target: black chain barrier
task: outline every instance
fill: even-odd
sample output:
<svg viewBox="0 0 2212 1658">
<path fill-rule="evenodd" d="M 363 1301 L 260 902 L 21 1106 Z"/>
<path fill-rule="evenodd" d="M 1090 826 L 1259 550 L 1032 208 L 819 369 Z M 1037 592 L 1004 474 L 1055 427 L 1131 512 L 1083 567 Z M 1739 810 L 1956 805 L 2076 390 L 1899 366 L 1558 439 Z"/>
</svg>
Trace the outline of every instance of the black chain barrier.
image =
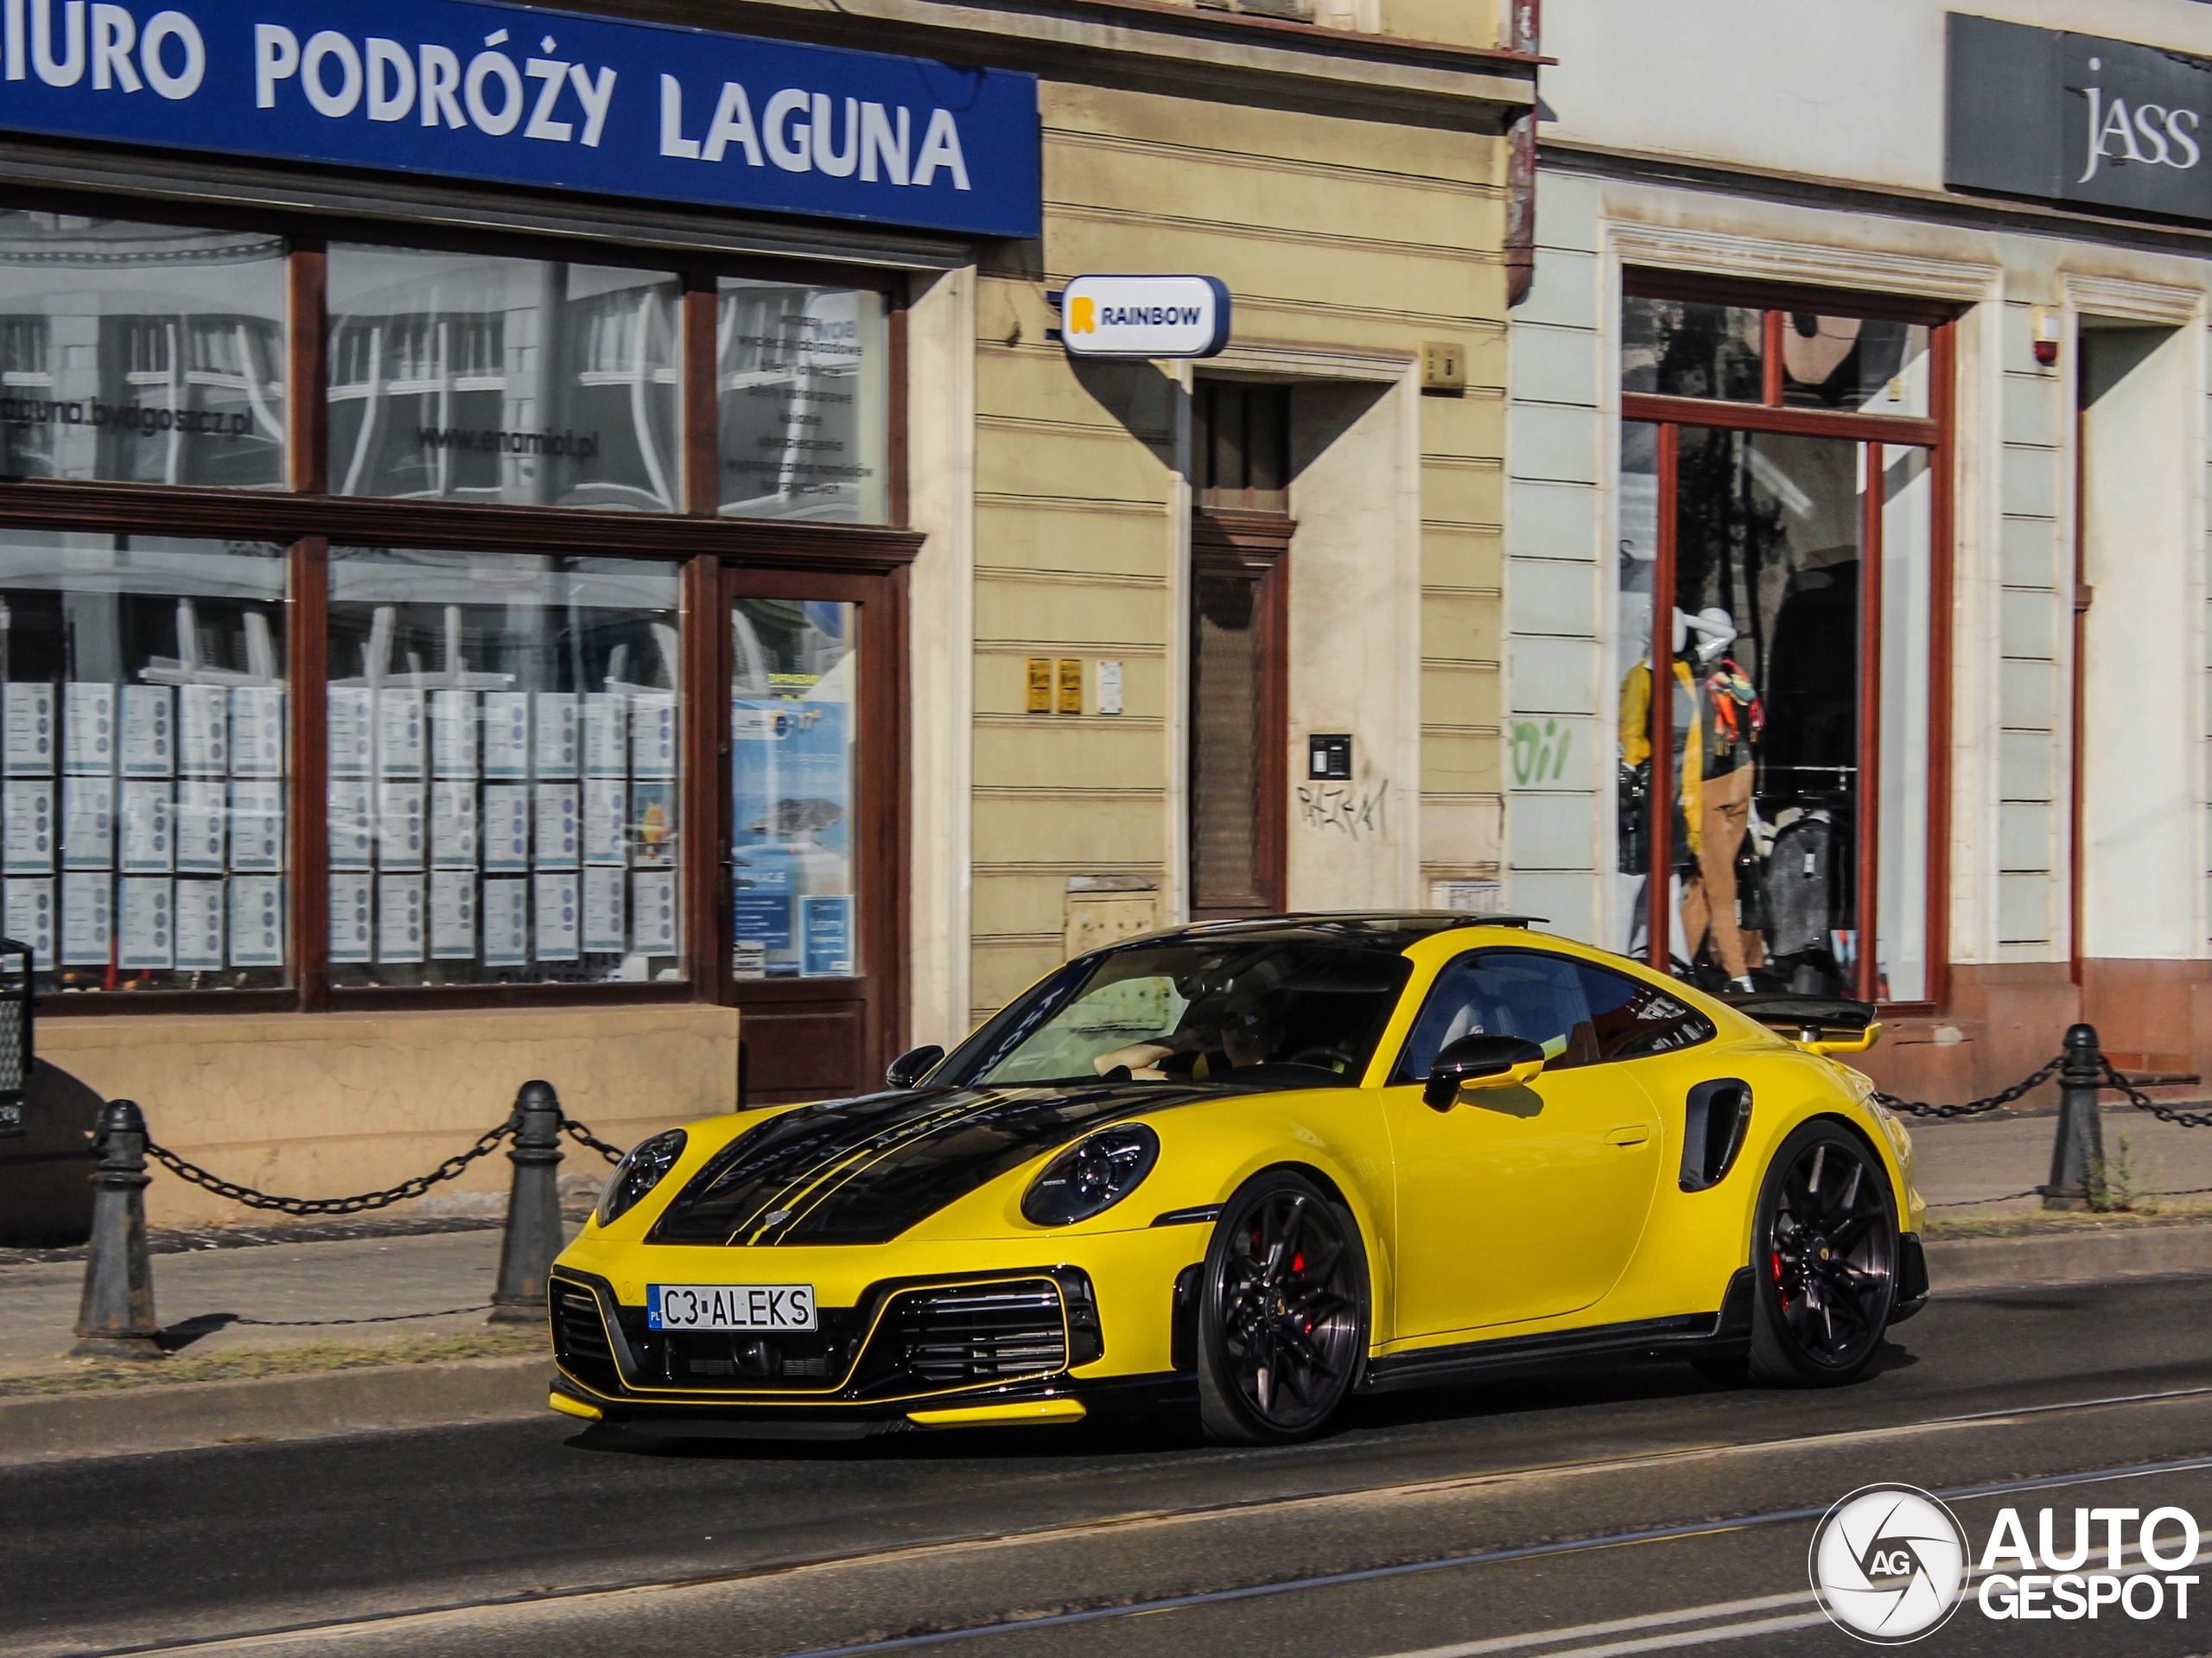
<svg viewBox="0 0 2212 1658">
<path fill-rule="evenodd" d="M 435 1170 L 381 1191 L 334 1198 L 314 1199 L 273 1196 L 223 1178 L 148 1140 L 145 1153 L 178 1178 L 250 1209 L 276 1211 L 296 1217 L 352 1215 L 380 1209 L 425 1195 L 433 1186 L 458 1177 L 474 1162 L 487 1155 L 518 1130 L 521 1115 L 518 1112 L 500 1125 L 485 1133 L 471 1147 L 444 1160 Z M 564 1116 L 559 1127 L 575 1143 L 596 1153 L 611 1164 L 620 1161 L 624 1151 L 594 1137 L 583 1123 Z"/>
<path fill-rule="evenodd" d="M 2018 1083 L 1993 1096 L 1967 1102 L 1939 1104 L 1911 1101 L 1877 1090 L 1872 1097 L 1891 1110 L 1918 1117 L 1951 1119 L 1984 1114 L 2015 1102 L 2057 1075 L 2065 1058 L 2057 1056 Z M 2146 1109 L 2159 1109 L 2137 1096 Z M 2202 1121 L 2212 1125 L 2212 1116 Z"/>
<path fill-rule="evenodd" d="M 2212 1127 L 2212 1113 L 2180 1111 L 2152 1100 L 2145 1094 L 2127 1082 L 2109 1060 L 2101 1054 L 2097 1057 L 2102 1075 L 2102 1085 L 2120 1093 L 2134 1109 L 2149 1113 L 2161 1121 L 2187 1128 Z"/>
</svg>

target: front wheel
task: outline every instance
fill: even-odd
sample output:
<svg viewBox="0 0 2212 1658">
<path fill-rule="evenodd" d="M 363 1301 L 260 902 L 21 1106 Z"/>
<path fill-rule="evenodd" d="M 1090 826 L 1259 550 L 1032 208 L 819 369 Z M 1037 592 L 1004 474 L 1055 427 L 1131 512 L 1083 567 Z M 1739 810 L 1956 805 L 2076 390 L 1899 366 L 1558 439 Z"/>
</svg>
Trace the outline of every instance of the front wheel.
<svg viewBox="0 0 2212 1658">
<path fill-rule="evenodd" d="M 1304 1177 L 1288 1170 L 1258 1174 L 1231 1197 L 1216 1226 L 1203 1269 L 1197 1358 L 1201 1423 L 1207 1437 L 1220 1443 L 1288 1443 L 1319 1433 L 1351 1394 L 1363 1363 L 1369 1332 L 1368 1280 L 1363 1250 L 1354 1218 Z"/>
<path fill-rule="evenodd" d="M 1818 1121 L 1803 1125 L 1787 1138 L 1767 1168 L 1753 1227 L 1753 1326 L 1748 1369 L 1752 1379 L 1772 1385 L 1827 1386 L 1845 1384 L 1863 1375 L 1880 1344 L 1896 1301 L 1899 1225 L 1889 1180 L 1874 1154 L 1838 1122 Z"/>
</svg>

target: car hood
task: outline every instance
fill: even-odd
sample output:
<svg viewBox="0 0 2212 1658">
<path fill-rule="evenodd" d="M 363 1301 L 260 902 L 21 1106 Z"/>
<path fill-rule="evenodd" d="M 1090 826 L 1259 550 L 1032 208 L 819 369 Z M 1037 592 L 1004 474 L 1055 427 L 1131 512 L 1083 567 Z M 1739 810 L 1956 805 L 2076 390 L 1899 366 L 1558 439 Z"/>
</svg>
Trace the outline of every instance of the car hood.
<svg viewBox="0 0 2212 1658">
<path fill-rule="evenodd" d="M 714 1154 L 671 1199 L 646 1236 L 648 1242 L 762 1246 L 883 1243 L 980 1187 L 1104 1123 L 1229 1096 L 1224 1087 L 1121 1083 L 1093 1085 L 915 1089 L 805 1106 L 760 1122 Z"/>
</svg>

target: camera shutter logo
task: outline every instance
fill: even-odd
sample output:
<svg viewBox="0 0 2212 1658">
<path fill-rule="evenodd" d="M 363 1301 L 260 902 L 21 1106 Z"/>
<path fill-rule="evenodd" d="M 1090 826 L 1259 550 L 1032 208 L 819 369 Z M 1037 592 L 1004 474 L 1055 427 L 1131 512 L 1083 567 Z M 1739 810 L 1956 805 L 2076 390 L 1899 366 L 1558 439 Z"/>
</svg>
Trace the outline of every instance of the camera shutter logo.
<svg viewBox="0 0 2212 1658">
<path fill-rule="evenodd" d="M 1961 1601 L 1967 1569 L 1965 1532 L 1942 1502 L 1915 1487 L 1887 1484 L 1863 1487 L 1841 1499 L 1824 1516 L 1815 1532 L 1808 1556 L 1809 1578 L 1824 1611 L 1844 1632 L 1872 1643 L 1898 1646 L 1929 1635 L 1948 1619 Z"/>
</svg>

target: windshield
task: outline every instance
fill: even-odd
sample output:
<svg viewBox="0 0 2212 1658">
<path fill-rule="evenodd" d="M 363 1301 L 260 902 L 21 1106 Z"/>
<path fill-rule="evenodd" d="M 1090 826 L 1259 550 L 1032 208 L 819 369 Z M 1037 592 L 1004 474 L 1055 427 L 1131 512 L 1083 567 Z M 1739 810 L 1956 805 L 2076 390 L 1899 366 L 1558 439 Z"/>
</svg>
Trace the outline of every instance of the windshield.
<svg viewBox="0 0 2212 1658">
<path fill-rule="evenodd" d="M 1270 1088 L 1357 1084 L 1408 974 L 1407 960 L 1387 951 L 1279 937 L 1249 940 L 1214 939 L 1126 949 L 1071 963 L 981 1028 L 931 1079 L 932 1083 L 1001 1085 L 1115 1080 L 1197 1082 Z"/>
</svg>

